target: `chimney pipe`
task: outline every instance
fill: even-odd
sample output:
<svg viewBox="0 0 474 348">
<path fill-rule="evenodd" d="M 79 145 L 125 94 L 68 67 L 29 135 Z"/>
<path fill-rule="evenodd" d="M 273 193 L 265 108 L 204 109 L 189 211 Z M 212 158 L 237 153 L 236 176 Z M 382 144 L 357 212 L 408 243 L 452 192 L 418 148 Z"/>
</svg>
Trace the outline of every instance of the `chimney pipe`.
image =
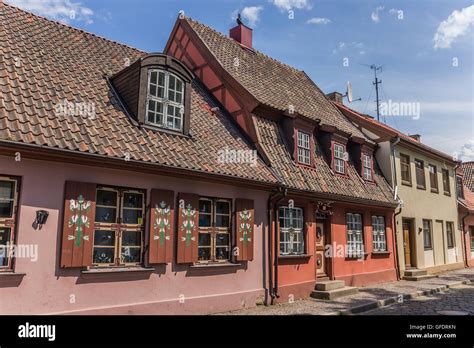
<svg viewBox="0 0 474 348">
<path fill-rule="evenodd" d="M 242 45 L 247 47 L 252 48 L 252 29 L 244 25 L 239 14 L 237 20 L 237 26 L 231 29 L 230 28 L 229 35 L 230 37 Z"/>
<path fill-rule="evenodd" d="M 419 134 L 412 134 L 414 135 L 410 135 L 408 136 L 415 140 L 419 142 L 421 142 L 421 135 Z"/>
</svg>

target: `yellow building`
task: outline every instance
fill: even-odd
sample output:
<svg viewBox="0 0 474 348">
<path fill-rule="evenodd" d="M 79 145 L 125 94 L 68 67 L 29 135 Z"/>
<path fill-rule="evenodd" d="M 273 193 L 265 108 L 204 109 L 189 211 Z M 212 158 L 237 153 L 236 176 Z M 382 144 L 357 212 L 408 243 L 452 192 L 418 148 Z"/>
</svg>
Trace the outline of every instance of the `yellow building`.
<svg viewBox="0 0 474 348">
<path fill-rule="evenodd" d="M 459 164 L 450 156 L 422 143 L 419 135 L 408 136 L 368 116 L 356 112 L 346 107 L 336 98 L 334 104 L 369 137 L 378 144 L 376 159 L 382 171 L 393 189 L 393 193 L 400 203 L 395 215 L 396 238 L 395 239 L 400 276 L 411 281 L 426 278 L 430 274 L 463 267 L 462 241 L 457 212 L 456 181 L 456 169 Z"/>
</svg>

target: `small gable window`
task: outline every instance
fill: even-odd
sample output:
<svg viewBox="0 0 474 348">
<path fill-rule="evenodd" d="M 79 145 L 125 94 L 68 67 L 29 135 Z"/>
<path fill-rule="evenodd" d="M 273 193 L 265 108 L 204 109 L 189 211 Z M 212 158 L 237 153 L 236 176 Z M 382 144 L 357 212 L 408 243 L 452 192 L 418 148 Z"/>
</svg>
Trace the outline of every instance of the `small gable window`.
<svg viewBox="0 0 474 348">
<path fill-rule="evenodd" d="M 184 103 L 184 90 L 185 85 L 183 81 L 172 73 L 162 70 L 153 69 L 149 70 L 148 79 L 147 104 L 146 117 L 146 123 L 151 125 L 178 131 L 181 131 L 183 127 Z"/>
<path fill-rule="evenodd" d="M 364 153 L 362 156 L 363 160 L 363 176 L 364 180 L 371 181 L 373 180 L 372 169 L 372 156 Z"/>
<path fill-rule="evenodd" d="M 307 133 L 300 131 L 298 131 L 298 162 L 303 164 L 310 165 L 311 165 L 310 143 L 310 135 Z"/>
<path fill-rule="evenodd" d="M 344 158 L 345 148 L 343 145 L 335 143 L 334 146 L 334 168 L 336 172 L 341 174 L 345 174 L 345 162 Z"/>
</svg>

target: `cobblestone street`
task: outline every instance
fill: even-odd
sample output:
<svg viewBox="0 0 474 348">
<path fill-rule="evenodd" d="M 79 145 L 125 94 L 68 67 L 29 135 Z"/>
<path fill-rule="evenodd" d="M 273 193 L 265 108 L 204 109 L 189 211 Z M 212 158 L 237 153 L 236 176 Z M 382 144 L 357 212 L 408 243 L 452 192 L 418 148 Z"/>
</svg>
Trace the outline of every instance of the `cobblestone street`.
<svg viewBox="0 0 474 348">
<path fill-rule="evenodd" d="M 298 300 L 291 303 L 283 303 L 272 306 L 259 306 L 255 308 L 239 310 L 220 314 L 235 315 L 332 315 L 348 314 L 381 315 L 442 315 L 441 311 L 462 311 L 474 316 L 474 268 L 469 268 L 444 273 L 435 278 L 415 282 L 403 280 L 361 288 L 357 294 L 341 298 L 331 301 L 311 299 Z M 434 294 L 424 294 L 424 292 L 434 292 Z M 461 284 L 469 281 L 473 282 L 469 284 Z M 384 302 L 380 308 L 375 308 L 380 306 L 380 302 Z"/>
</svg>

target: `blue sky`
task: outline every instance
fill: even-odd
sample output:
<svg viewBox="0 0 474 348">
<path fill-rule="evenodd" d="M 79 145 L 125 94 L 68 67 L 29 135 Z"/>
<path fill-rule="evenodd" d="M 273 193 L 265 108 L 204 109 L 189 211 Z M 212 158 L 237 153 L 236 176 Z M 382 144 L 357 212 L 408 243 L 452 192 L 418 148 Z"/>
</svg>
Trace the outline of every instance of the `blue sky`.
<svg viewBox="0 0 474 348">
<path fill-rule="evenodd" d="M 367 65 L 375 64 L 383 67 L 379 76 L 383 82 L 380 94 L 382 102 L 405 103 L 420 107 L 419 115 L 388 115 L 384 118 L 388 124 L 410 134 L 421 134 L 423 142 L 464 160 L 474 160 L 474 1 L 454 0 L 382 1 L 360 0 L 130 0 L 5 0 L 8 2 L 36 13 L 147 51 L 162 51 L 180 9 L 188 15 L 226 34 L 235 23 L 235 13 L 242 12 L 245 21 L 254 29 L 254 48 L 306 72 L 324 92 L 345 91 L 347 81 L 352 82 L 354 98 L 363 98 L 349 105 L 356 110 L 375 115 L 375 92 L 372 83 L 374 74 Z"/>
</svg>

